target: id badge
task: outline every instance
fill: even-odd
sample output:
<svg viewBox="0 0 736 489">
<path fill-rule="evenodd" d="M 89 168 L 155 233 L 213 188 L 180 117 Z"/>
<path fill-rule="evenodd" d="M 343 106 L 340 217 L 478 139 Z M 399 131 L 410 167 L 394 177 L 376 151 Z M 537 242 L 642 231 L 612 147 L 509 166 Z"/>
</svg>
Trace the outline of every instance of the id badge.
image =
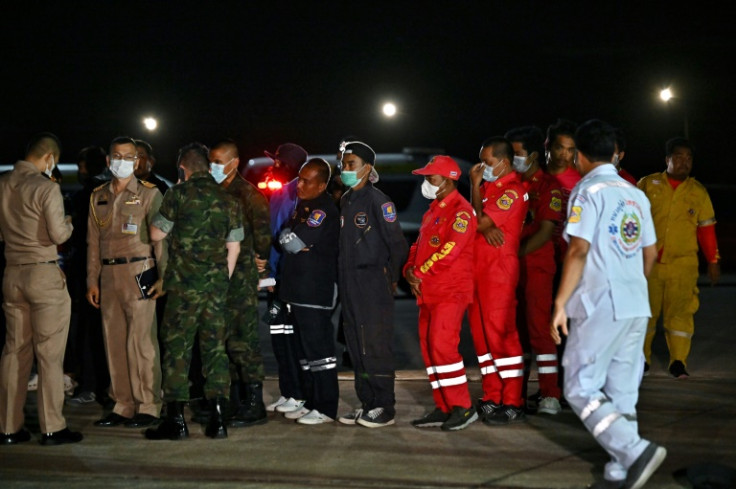
<svg viewBox="0 0 736 489">
<path fill-rule="evenodd" d="M 126 223 L 123 223 L 122 228 L 122 233 L 128 235 L 133 235 L 137 234 L 138 226 L 134 221 L 132 215 L 131 215 Z"/>
</svg>

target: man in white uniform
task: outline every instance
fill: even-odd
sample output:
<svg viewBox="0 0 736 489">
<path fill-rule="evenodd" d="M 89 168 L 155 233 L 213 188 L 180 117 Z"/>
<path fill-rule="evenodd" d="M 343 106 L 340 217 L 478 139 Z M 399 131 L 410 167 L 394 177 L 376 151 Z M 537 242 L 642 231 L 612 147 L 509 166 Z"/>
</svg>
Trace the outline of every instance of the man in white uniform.
<svg viewBox="0 0 736 489">
<path fill-rule="evenodd" d="M 561 341 L 559 330 L 568 335 L 567 318 L 570 317 L 569 337 L 563 358 L 564 374 L 564 391 L 569 404 L 598 442 L 612 456 L 599 487 L 638 489 L 643 486 L 666 457 L 666 449 L 639 437 L 635 409 L 643 366 L 641 351 L 650 313 L 646 278 L 656 258 L 656 238 L 648 200 L 643 193 L 620 177 L 612 162 L 615 149 L 615 129 L 604 122 L 591 120 L 579 127 L 575 135 L 577 151 L 576 165 L 583 177 L 573 190 L 569 200 L 564 237 L 569 243 L 564 261 L 561 281 L 555 302 L 551 333 L 557 344 Z"/>
</svg>

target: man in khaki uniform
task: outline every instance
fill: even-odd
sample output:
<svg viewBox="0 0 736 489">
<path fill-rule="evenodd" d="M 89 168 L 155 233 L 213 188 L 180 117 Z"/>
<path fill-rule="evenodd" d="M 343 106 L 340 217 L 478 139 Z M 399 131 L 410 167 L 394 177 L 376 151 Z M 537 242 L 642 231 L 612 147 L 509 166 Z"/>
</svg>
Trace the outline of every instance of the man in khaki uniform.
<svg viewBox="0 0 736 489">
<path fill-rule="evenodd" d="M 41 445 L 54 445 L 82 441 L 82 433 L 68 431 L 62 411 L 64 401 L 63 360 L 71 312 L 71 301 L 67 290 L 65 277 L 57 262 L 57 245 L 64 243 L 72 234 L 71 218 L 64 215 L 63 199 L 58 185 L 42 174 L 50 175 L 60 156 L 59 140 L 53 134 L 41 133 L 30 142 L 25 160 L 18 161 L 12 171 L 0 177 L 0 240 L 5 241 L 5 257 L 7 262 L 3 283 L 4 308 L 7 322 L 6 341 L 0 362 L 0 444 L 13 444 L 30 440 L 30 433 L 23 428 L 24 418 L 23 407 L 26 401 L 27 387 L 35 350 L 39 374 L 38 399 L 39 422 L 42 433 Z"/>
<path fill-rule="evenodd" d="M 136 179 L 133 172 L 138 158 L 135 140 L 122 136 L 112 141 L 108 158 L 108 166 L 113 176 L 111 181 L 95 189 L 91 196 L 88 226 L 88 252 L 87 299 L 95 307 L 101 308 L 104 339 L 111 380 L 111 396 L 115 402 L 113 412 L 95 422 L 96 426 L 106 427 L 122 425 L 131 428 L 147 427 L 157 423 L 161 407 L 161 371 L 155 314 L 156 298 L 162 293 L 160 279 L 148 293 L 149 299 L 144 300 L 135 276 L 157 265 L 159 277 L 163 276 L 165 264 L 165 251 L 161 242 L 153 244 L 149 238 L 148 229 L 152 217 L 158 212 L 163 197 L 155 185 Z"/>
</svg>

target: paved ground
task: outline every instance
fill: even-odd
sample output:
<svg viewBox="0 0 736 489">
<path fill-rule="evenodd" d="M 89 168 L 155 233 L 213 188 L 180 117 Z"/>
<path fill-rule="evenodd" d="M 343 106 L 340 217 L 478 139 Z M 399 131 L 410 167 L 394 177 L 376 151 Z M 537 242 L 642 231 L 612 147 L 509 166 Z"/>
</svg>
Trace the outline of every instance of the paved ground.
<svg viewBox="0 0 736 489">
<path fill-rule="evenodd" d="M 417 430 L 408 423 L 432 405 L 430 388 L 421 370 L 409 368 L 400 371 L 397 386 L 397 425 L 375 430 L 336 424 L 306 427 L 273 415 L 266 425 L 243 429 L 231 429 L 228 440 L 209 440 L 198 425 L 190 424 L 191 438 L 180 442 L 153 442 L 144 440 L 139 430 L 94 428 L 91 423 L 103 413 L 98 405 L 64 409 L 71 427 L 86 434 L 82 444 L 44 448 L 33 442 L 0 448 L 0 487 L 134 487 L 190 488 L 194 487 L 331 488 L 581 488 L 597 479 L 607 458 L 569 409 L 556 417 L 531 416 L 526 424 L 493 428 L 477 423 L 458 433 L 445 433 L 435 429 Z M 736 356 L 733 352 L 733 327 L 736 314 L 736 287 L 702 288 L 702 304 L 690 367 L 693 377 L 684 381 L 673 380 L 665 373 L 666 357 L 662 338 L 656 343 L 652 374 L 644 379 L 638 408 L 641 434 L 667 447 L 670 454 L 647 488 L 671 488 L 694 487 L 687 481 L 687 468 L 692 476 L 700 464 L 720 464 L 736 468 Z M 343 372 L 341 384 L 341 412 L 357 404 L 349 373 Z M 397 348 L 409 364 L 416 361 L 407 332 L 397 335 Z M 401 326 L 411 322 L 411 301 L 400 301 L 397 317 Z M 278 395 L 276 379 L 270 376 L 265 386 L 267 400 Z M 472 395 L 480 394 L 477 368 L 470 367 Z M 708 487 L 736 487 L 734 480 L 730 485 L 715 485 Z M 537 390 L 533 381 L 529 391 Z"/>
</svg>

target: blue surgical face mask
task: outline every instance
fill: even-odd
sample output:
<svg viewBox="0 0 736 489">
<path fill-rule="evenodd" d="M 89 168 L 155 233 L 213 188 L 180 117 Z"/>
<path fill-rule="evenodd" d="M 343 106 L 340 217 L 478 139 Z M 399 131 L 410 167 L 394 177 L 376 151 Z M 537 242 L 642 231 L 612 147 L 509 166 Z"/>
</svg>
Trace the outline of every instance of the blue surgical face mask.
<svg viewBox="0 0 736 489">
<path fill-rule="evenodd" d="M 234 169 L 227 173 L 224 172 L 225 168 L 229 163 L 233 161 L 234 158 L 223 164 L 220 164 L 212 162 L 210 164 L 210 172 L 212 176 L 218 184 L 222 183 L 232 172 Z"/>
<path fill-rule="evenodd" d="M 494 165 L 486 165 L 483 172 L 483 180 L 490 182 L 495 182 L 498 178 L 499 177 L 493 174 L 494 170 Z"/>
<path fill-rule="evenodd" d="M 531 166 L 531 162 L 528 156 L 514 156 L 512 165 L 515 171 L 519 173 L 524 173 L 529 170 Z"/>
</svg>

